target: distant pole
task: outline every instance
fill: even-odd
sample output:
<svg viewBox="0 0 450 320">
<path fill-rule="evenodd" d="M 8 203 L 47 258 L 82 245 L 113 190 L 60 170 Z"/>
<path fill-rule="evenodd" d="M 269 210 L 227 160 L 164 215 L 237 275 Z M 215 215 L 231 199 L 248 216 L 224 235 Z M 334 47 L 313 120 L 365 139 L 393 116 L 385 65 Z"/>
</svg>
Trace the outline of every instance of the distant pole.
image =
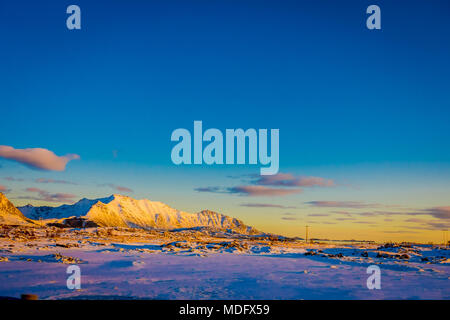
<svg viewBox="0 0 450 320">
<path fill-rule="evenodd" d="M 307 244 L 308 242 L 308 230 L 309 226 L 307 225 L 305 226 L 306 230 L 306 235 L 305 240 Z"/>
</svg>

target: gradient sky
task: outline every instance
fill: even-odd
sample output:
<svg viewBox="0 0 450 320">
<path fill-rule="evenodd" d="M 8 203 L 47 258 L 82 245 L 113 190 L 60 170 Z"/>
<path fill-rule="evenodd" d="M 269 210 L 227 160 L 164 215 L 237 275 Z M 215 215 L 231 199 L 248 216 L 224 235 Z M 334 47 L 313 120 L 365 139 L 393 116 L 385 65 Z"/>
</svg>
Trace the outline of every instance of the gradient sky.
<svg viewBox="0 0 450 320">
<path fill-rule="evenodd" d="M 0 144 L 17 148 L 45 148 L 60 156 L 77 153 L 82 159 L 70 161 L 63 172 L 39 170 L 0 157 L 0 188 L 15 204 L 58 205 L 84 197 L 93 198 L 115 193 L 161 201 L 181 210 L 196 211 L 206 208 L 237 217 L 263 231 L 303 236 L 305 224 L 311 225 L 312 237 L 343 239 L 442 241 L 442 230 L 449 227 L 450 207 L 450 5 L 447 0 L 397 1 L 212 1 L 208 0 L 182 1 L 17 1 L 0 2 L 0 105 L 1 111 Z M 192 129 L 194 120 L 202 120 L 204 128 L 280 128 L 280 169 L 283 185 L 258 181 L 259 166 L 174 166 L 170 158 L 172 131 L 177 128 Z M 237 186 L 261 187 L 295 191 L 291 195 L 263 196 L 235 192 Z M 66 28 L 66 7 L 71 4 L 80 5 L 82 14 L 82 30 L 71 31 Z M 379 4 L 382 16 L 382 30 L 369 31 L 365 25 L 367 5 Z M 305 177 L 320 177 L 331 184 L 312 183 Z"/>
</svg>

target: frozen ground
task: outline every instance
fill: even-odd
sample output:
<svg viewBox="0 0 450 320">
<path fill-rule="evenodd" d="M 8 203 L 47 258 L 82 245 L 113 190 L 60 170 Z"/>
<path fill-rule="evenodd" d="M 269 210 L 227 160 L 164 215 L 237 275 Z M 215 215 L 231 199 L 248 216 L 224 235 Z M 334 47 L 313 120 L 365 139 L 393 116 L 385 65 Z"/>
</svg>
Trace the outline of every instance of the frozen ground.
<svg viewBox="0 0 450 320">
<path fill-rule="evenodd" d="M 176 233 L 154 233 L 148 234 L 94 229 L 87 232 L 75 231 L 53 234 L 46 230 L 44 236 L 35 233 L 31 235 L 15 230 L 9 230 L 0 237 L 0 296 L 19 297 L 21 293 L 35 293 L 42 299 L 256 299 L 450 299 L 450 249 L 424 246 L 336 245 L 315 244 L 306 246 L 298 241 L 291 242 L 224 235 L 203 235 L 198 232 L 181 231 Z M 66 285 L 67 275 L 66 270 L 71 263 L 81 267 L 81 290 L 69 290 Z M 381 290 L 368 290 L 366 284 L 368 276 L 366 268 L 374 263 L 381 268 Z"/>
</svg>

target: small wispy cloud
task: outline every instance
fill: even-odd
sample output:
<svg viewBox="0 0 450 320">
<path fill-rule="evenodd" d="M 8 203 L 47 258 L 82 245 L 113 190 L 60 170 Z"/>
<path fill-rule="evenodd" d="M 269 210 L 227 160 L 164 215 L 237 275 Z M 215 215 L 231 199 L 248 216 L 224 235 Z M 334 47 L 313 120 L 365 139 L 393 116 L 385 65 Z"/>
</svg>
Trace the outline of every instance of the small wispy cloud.
<svg viewBox="0 0 450 320">
<path fill-rule="evenodd" d="M 418 223 L 424 223 L 428 222 L 427 220 L 419 218 L 411 218 L 404 220 L 405 222 Z"/>
<path fill-rule="evenodd" d="M 434 230 L 446 230 L 450 229 L 450 223 L 446 222 L 428 222 L 428 226 Z"/>
<path fill-rule="evenodd" d="M 300 219 L 296 217 L 287 216 L 281 217 L 282 220 L 291 221 L 296 221 Z"/>
<path fill-rule="evenodd" d="M 105 187 L 109 187 L 119 192 L 131 193 L 134 191 L 130 188 L 113 184 L 109 183 L 110 184 L 102 184 L 98 186 Z"/>
<path fill-rule="evenodd" d="M 303 191 L 300 189 L 291 189 L 277 188 L 273 188 L 262 186 L 237 186 L 228 189 L 230 193 L 237 194 L 245 196 L 282 196 L 300 193 Z"/>
<path fill-rule="evenodd" d="M 439 230 L 446 230 L 450 229 L 450 220 L 444 216 L 443 218 L 440 214 L 437 218 L 436 216 L 433 217 L 441 220 L 437 220 L 431 221 L 427 219 L 419 218 L 411 218 L 404 220 L 405 223 L 409 223 L 418 224 L 416 225 L 406 225 L 403 227 L 407 227 L 413 229 Z"/>
<path fill-rule="evenodd" d="M 333 225 L 338 223 L 331 221 L 321 221 L 319 222 L 311 220 L 307 220 L 309 221 L 306 221 L 306 223 L 311 224 L 317 224 L 322 225 L 324 224 Z"/>
<path fill-rule="evenodd" d="M 375 222 L 369 221 L 356 221 L 352 223 L 363 224 L 372 224 Z"/>
<path fill-rule="evenodd" d="M 330 214 L 322 213 L 314 213 L 312 214 L 308 214 L 309 217 L 326 217 L 330 216 Z"/>
<path fill-rule="evenodd" d="M 5 193 L 7 193 L 11 191 L 10 189 L 9 189 L 5 186 L 4 185 L 0 185 L 0 192 Z"/>
<path fill-rule="evenodd" d="M 242 180 L 243 184 L 238 186 L 225 188 L 216 186 L 195 188 L 194 190 L 198 192 L 206 192 L 230 194 L 236 194 L 244 196 L 282 196 L 301 193 L 304 192 L 302 188 L 313 187 L 330 187 L 335 185 L 334 181 L 332 180 L 319 177 L 301 176 L 296 176 L 289 173 L 281 173 L 271 176 L 263 176 L 254 174 L 250 174 L 237 176 L 228 176 L 229 178 Z"/>
<path fill-rule="evenodd" d="M 335 220 L 340 221 L 349 221 L 356 220 L 355 218 L 349 217 L 337 217 L 339 218 L 335 218 Z"/>
<path fill-rule="evenodd" d="M 417 233 L 413 231 L 399 230 L 397 231 L 382 231 L 383 233 L 394 234 L 408 234 Z"/>
<path fill-rule="evenodd" d="M 344 208 L 373 208 L 381 206 L 379 205 L 381 204 L 372 203 L 368 203 L 353 201 L 310 201 L 304 203 L 317 207 L 328 207 L 333 208 L 331 207 Z"/>
<path fill-rule="evenodd" d="M 349 216 L 362 216 L 366 217 L 387 216 L 431 216 L 437 219 L 444 220 L 450 220 L 450 206 L 437 206 L 439 207 L 434 207 L 422 209 L 403 211 L 387 211 L 383 210 L 365 211 L 359 212 L 337 211 L 332 211 L 332 213 L 343 214 Z M 358 208 L 368 206 L 369 204 L 350 202 L 350 205 L 348 202 L 335 204 L 335 202 L 326 201 L 326 204 L 317 204 L 318 201 L 307 202 L 310 203 L 314 202 L 313 205 L 321 207 L 354 206 L 351 208 Z M 412 218 L 405 221 L 409 222 L 419 221 L 422 219 Z M 379 204 L 372 204 L 381 207 L 379 206 L 383 206 Z"/>
<path fill-rule="evenodd" d="M 15 182 L 13 181 L 18 182 L 23 181 L 25 180 L 21 178 L 17 178 L 9 176 L 8 177 L 4 177 L 3 179 L 8 181 Z"/>
<path fill-rule="evenodd" d="M 423 212 L 432 216 L 439 219 L 446 219 L 444 220 L 450 219 L 450 206 L 444 206 L 440 207 L 435 207 L 423 210 Z"/>
<path fill-rule="evenodd" d="M 76 185 L 76 183 L 64 180 L 47 179 L 43 178 L 39 178 L 35 180 L 36 183 L 51 184 L 63 184 Z"/>
<path fill-rule="evenodd" d="M 30 168 L 43 170 L 54 171 L 64 171 L 68 162 L 72 160 L 76 160 L 80 159 L 80 156 L 76 154 L 68 154 L 64 156 L 59 156 L 55 155 L 52 151 L 42 148 L 36 148 L 16 149 L 10 146 L 0 145 L 0 157 L 18 162 L 25 165 Z"/>
<path fill-rule="evenodd" d="M 213 193 L 229 193 L 227 190 L 227 188 L 217 187 L 218 186 L 214 186 L 212 187 L 204 187 L 194 188 L 194 191 L 200 192 Z"/>
<path fill-rule="evenodd" d="M 205 187 L 197 188 L 193 189 L 198 192 L 222 193 L 223 194 L 234 194 L 244 196 L 283 196 L 302 192 L 302 190 L 300 189 L 273 188 L 262 186 L 256 186 L 251 185 L 247 186 L 239 186 L 226 188 L 214 186 L 212 187 Z"/>
<path fill-rule="evenodd" d="M 333 213 L 341 215 L 351 216 L 351 213 L 347 211 L 331 211 L 331 213 Z"/>
<path fill-rule="evenodd" d="M 279 173 L 279 174 L 268 176 L 253 176 L 257 179 L 252 180 L 252 184 L 258 185 L 273 186 L 296 187 L 330 187 L 335 185 L 334 181 L 330 179 L 326 179 L 321 177 L 305 176 L 295 176 L 289 173 Z"/>
<path fill-rule="evenodd" d="M 37 196 L 33 197 L 19 197 L 22 199 L 28 199 L 44 201 L 53 202 L 73 202 L 73 201 L 76 196 L 72 194 L 64 193 L 51 193 L 45 190 L 44 190 L 37 188 L 31 187 L 24 190 L 28 192 L 37 194 Z"/>
<path fill-rule="evenodd" d="M 296 213 L 288 212 L 284 212 L 281 216 L 280 220 L 293 221 L 301 220 L 302 219 L 298 217 Z"/>
<path fill-rule="evenodd" d="M 294 209 L 298 207 L 292 206 L 287 206 L 276 204 L 258 203 L 244 203 L 239 205 L 245 207 L 265 208 L 272 208 L 289 209 Z"/>
</svg>

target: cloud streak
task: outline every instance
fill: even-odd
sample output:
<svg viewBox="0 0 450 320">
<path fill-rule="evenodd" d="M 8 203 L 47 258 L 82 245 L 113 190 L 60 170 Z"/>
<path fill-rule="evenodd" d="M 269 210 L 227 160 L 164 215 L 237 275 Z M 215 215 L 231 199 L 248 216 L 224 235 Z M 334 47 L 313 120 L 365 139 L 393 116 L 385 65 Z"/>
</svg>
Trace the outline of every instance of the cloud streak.
<svg viewBox="0 0 450 320">
<path fill-rule="evenodd" d="M 281 220 L 291 221 L 295 221 L 299 220 L 297 217 L 287 216 L 283 217 L 281 217 Z"/>
<path fill-rule="evenodd" d="M 72 194 L 64 193 L 51 193 L 47 191 L 38 188 L 30 187 L 32 188 L 28 188 L 24 191 L 37 194 L 39 196 L 30 198 L 28 197 L 21 197 L 21 198 L 37 200 L 52 202 L 73 202 L 73 201 L 76 196 Z"/>
<path fill-rule="evenodd" d="M 106 186 L 111 188 L 119 192 L 132 193 L 133 191 L 133 190 L 127 187 L 117 185 L 113 184 L 109 183 L 111 184 L 103 184 L 98 186 Z"/>
<path fill-rule="evenodd" d="M 303 191 L 300 189 L 291 189 L 277 188 L 273 188 L 262 186 L 237 186 L 228 189 L 229 193 L 242 195 L 245 196 L 283 196 L 293 194 L 300 193 Z"/>
<path fill-rule="evenodd" d="M 198 192 L 205 192 L 231 194 L 236 194 L 244 196 L 283 196 L 301 193 L 304 192 L 302 188 L 313 187 L 330 187 L 335 185 L 333 180 L 326 179 L 319 177 L 295 176 L 288 173 L 278 173 L 280 174 L 270 176 L 250 175 L 246 175 L 240 176 L 241 179 L 245 177 L 245 185 L 240 185 L 233 187 L 226 188 L 216 186 L 195 188 L 194 190 Z M 250 207 L 274 207 L 276 206 L 258 205 L 243 205 Z M 239 177 L 232 176 L 228 176 L 234 179 Z"/>
<path fill-rule="evenodd" d="M 59 156 L 55 155 L 52 151 L 42 148 L 38 148 L 16 149 L 10 146 L 0 145 L 0 157 L 11 160 L 16 161 L 28 167 L 35 169 L 51 171 L 64 171 L 68 162 L 72 160 L 76 160 L 80 159 L 80 156 L 76 154 L 68 154 L 64 156 Z"/>
<path fill-rule="evenodd" d="M 242 185 L 244 186 L 239 186 L 226 188 L 213 186 L 214 187 L 207 187 L 195 188 L 194 190 L 198 192 L 220 193 L 225 194 L 233 194 L 243 196 L 248 196 L 252 197 L 257 196 L 282 196 L 299 193 L 303 192 L 299 189 L 273 188 L 264 186 Z M 246 206 L 260 207 L 261 205 L 245 205 Z M 264 207 L 269 207 L 266 205 L 262 205 Z"/>
<path fill-rule="evenodd" d="M 342 208 L 372 208 L 381 206 L 379 204 L 375 204 L 365 203 L 354 201 L 308 201 L 310 202 L 306 202 L 306 204 L 317 207 Z"/>
<path fill-rule="evenodd" d="M 292 221 L 302 220 L 294 213 L 290 212 L 286 212 L 282 214 L 281 220 Z"/>
<path fill-rule="evenodd" d="M 450 206 L 444 206 L 440 207 L 437 207 L 426 209 L 425 208 L 424 213 L 428 214 L 434 217 L 439 219 L 450 220 Z"/>
<path fill-rule="evenodd" d="M 228 193 L 226 188 L 218 187 L 201 187 L 197 188 L 194 188 L 194 191 L 200 192 L 213 193 Z"/>
<path fill-rule="evenodd" d="M 15 181 L 19 182 L 20 181 L 24 181 L 24 179 L 19 178 L 15 178 L 10 176 L 9 177 L 5 177 L 2 179 L 9 181 Z"/>
<path fill-rule="evenodd" d="M 51 184 L 64 184 L 75 185 L 77 184 L 69 181 L 63 180 L 48 179 L 42 178 L 40 178 L 35 180 L 36 183 Z"/>
<path fill-rule="evenodd" d="M 326 217 L 331 215 L 329 214 L 327 214 L 323 213 L 325 214 L 319 213 L 315 213 L 311 214 L 308 214 L 309 217 Z"/>
<path fill-rule="evenodd" d="M 296 187 L 331 187 L 335 185 L 334 180 L 326 179 L 321 177 L 305 176 L 295 176 L 291 174 L 287 173 L 280 173 L 276 175 L 266 176 L 257 176 L 257 179 L 253 180 L 251 184 L 258 185 L 273 186 Z"/>
<path fill-rule="evenodd" d="M 298 207 L 292 206 L 287 206 L 275 204 L 257 203 L 242 203 L 244 204 L 240 204 L 240 206 L 245 207 L 264 208 L 272 208 L 289 209 L 294 209 Z"/>
<path fill-rule="evenodd" d="M 366 217 L 385 216 L 415 216 L 426 215 L 431 216 L 437 219 L 444 220 L 450 220 L 450 206 L 439 206 L 441 207 L 436 207 L 421 209 L 416 210 L 418 211 L 384 211 L 380 210 L 374 211 L 354 212 L 340 211 L 332 211 L 333 213 L 342 214 L 349 216 L 362 216 Z M 408 222 L 418 222 L 422 219 L 410 218 L 412 219 L 405 220 Z M 332 205 L 323 205 L 323 207 L 332 207 Z M 357 204 L 354 208 L 358 208 Z M 322 206 L 321 204 L 317 206 Z"/>
<path fill-rule="evenodd" d="M 7 193 L 11 190 L 6 187 L 7 186 L 0 185 L 0 192 L 5 193 Z"/>
</svg>

